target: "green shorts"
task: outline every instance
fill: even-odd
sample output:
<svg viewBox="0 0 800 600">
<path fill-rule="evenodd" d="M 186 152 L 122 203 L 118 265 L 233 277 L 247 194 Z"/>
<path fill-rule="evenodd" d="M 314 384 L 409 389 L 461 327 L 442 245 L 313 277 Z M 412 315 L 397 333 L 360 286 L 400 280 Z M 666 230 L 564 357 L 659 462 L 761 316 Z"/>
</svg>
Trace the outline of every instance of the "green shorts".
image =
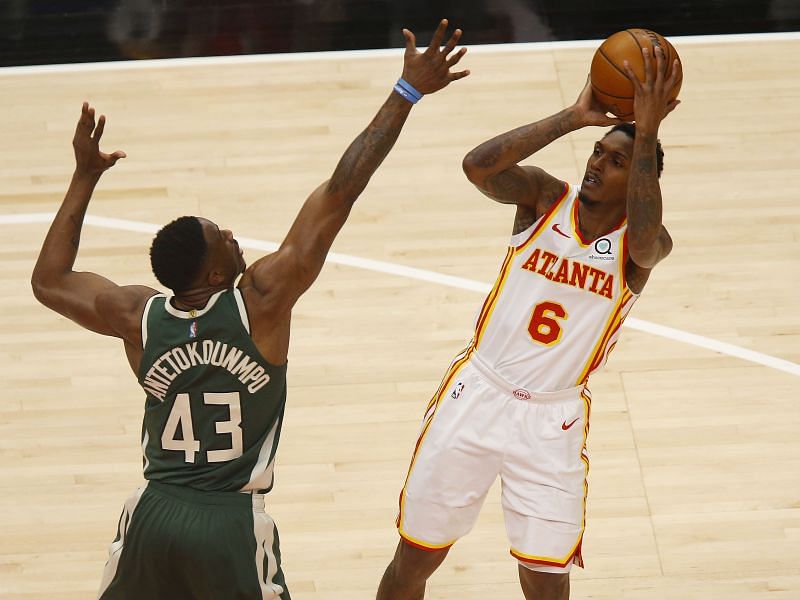
<svg viewBox="0 0 800 600">
<path fill-rule="evenodd" d="M 127 501 L 121 515 L 116 538 L 111 545 L 98 597 L 104 600 L 130 599 L 167 600 L 290 600 L 281 569 L 278 532 L 271 517 L 264 512 L 264 495 L 229 492 L 208 492 L 152 481 L 137 490 Z"/>
</svg>

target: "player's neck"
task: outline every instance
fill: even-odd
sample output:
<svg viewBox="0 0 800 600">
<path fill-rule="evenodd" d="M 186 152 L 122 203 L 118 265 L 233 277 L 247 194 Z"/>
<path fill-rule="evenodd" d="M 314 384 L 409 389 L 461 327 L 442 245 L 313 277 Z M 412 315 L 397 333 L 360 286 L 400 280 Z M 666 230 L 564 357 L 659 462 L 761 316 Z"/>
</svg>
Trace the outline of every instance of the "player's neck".
<svg viewBox="0 0 800 600">
<path fill-rule="evenodd" d="M 171 301 L 174 307 L 183 310 L 196 310 L 204 308 L 207 304 L 210 298 L 216 293 L 225 289 L 230 286 L 215 287 L 205 286 L 204 287 L 187 290 L 179 293 L 175 292 Z"/>
<path fill-rule="evenodd" d="M 618 228 L 622 223 L 626 215 L 626 208 L 624 204 L 614 205 L 581 199 L 578 206 L 578 215 L 577 224 L 584 239 L 590 240 L 594 240 L 604 236 Z"/>
</svg>

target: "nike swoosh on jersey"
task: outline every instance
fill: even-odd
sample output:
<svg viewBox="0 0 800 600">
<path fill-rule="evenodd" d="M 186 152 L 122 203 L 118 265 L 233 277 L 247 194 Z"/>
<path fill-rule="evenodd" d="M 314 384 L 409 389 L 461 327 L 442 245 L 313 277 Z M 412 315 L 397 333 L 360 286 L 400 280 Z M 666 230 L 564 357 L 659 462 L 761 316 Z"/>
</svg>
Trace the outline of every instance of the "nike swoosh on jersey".
<svg viewBox="0 0 800 600">
<path fill-rule="evenodd" d="M 552 230 L 564 237 L 569 238 L 570 236 L 563 232 L 558 228 L 558 224 L 553 224 L 552 226 Z"/>
</svg>

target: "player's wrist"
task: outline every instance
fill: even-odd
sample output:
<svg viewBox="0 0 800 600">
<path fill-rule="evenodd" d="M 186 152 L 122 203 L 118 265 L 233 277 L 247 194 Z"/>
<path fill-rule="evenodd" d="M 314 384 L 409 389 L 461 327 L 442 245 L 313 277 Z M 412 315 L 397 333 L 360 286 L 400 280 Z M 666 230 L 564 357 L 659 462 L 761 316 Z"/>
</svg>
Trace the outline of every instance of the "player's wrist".
<svg viewBox="0 0 800 600">
<path fill-rule="evenodd" d="M 651 116 L 647 116 L 635 120 L 636 130 L 638 139 L 640 135 L 645 136 L 652 136 L 653 139 L 657 138 L 660 123 L 660 119 L 649 117 Z"/>
<path fill-rule="evenodd" d="M 578 103 L 566 108 L 557 115 L 560 125 L 565 129 L 564 134 L 570 131 L 574 131 L 593 124 L 590 117 L 591 111 L 587 110 Z"/>
<path fill-rule="evenodd" d="M 76 182 L 84 184 L 96 184 L 102 176 L 103 172 L 80 165 L 76 165 L 72 177 L 73 182 Z"/>
<path fill-rule="evenodd" d="M 394 86 L 393 91 L 400 96 L 412 104 L 416 104 L 425 95 L 420 92 L 411 84 L 402 77 L 400 77 Z"/>
</svg>

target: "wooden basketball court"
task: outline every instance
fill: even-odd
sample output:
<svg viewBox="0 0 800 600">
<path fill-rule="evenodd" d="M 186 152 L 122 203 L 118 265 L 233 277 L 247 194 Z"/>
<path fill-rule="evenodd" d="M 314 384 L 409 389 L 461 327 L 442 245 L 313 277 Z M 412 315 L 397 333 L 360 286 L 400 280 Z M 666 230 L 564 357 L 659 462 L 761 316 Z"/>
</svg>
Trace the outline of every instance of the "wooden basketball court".
<svg viewBox="0 0 800 600">
<path fill-rule="evenodd" d="M 798 164 L 800 160 L 800 38 L 782 37 L 741 40 L 673 40 L 684 62 L 683 105 L 663 123 L 665 222 L 675 240 L 675 252 L 654 273 L 628 327 L 605 372 L 593 379 L 586 570 L 573 569 L 573 599 L 800 599 L 800 369 Z M 155 284 L 147 258 L 152 228 L 182 214 L 200 214 L 234 230 L 251 262 L 262 254 L 253 240 L 280 241 L 306 195 L 330 174 L 340 155 L 389 93 L 401 69 L 400 54 L 378 53 L 125 67 L 0 71 L 0 279 L 0 599 L 93 598 L 124 499 L 141 481 L 140 427 L 143 396 L 127 366 L 120 342 L 88 333 L 35 303 L 28 282 L 47 224 L 42 214 L 56 210 L 73 169 L 70 139 L 84 98 L 108 116 L 104 149 L 124 149 L 129 156 L 103 178 L 89 215 L 113 219 L 86 224 L 77 268 L 100 272 L 121 283 Z M 267 505 L 281 532 L 284 566 L 293 597 L 299 600 L 371 599 L 398 539 L 392 522 L 422 413 L 451 359 L 469 340 L 483 285 L 492 282 L 505 252 L 514 212 L 481 196 L 460 173 L 462 155 L 488 137 L 555 112 L 575 100 L 588 71 L 592 48 L 555 45 L 469 52 L 463 62 L 473 74 L 416 106 L 400 140 L 360 200 L 334 252 L 471 280 L 415 279 L 389 272 L 388 265 L 331 263 L 296 308 L 289 373 L 289 400 L 274 488 Z M 515 561 L 509 557 L 497 490 L 492 491 L 474 532 L 459 542 L 428 587 L 430 599 L 487 600 L 520 598 Z M 563 179 L 578 181 L 599 130 L 591 128 L 555 143 L 536 157 L 536 163 Z M 698 346 L 689 333 L 753 351 L 744 359 Z M 666 337 L 641 330 L 651 323 L 671 328 Z"/>
</svg>

